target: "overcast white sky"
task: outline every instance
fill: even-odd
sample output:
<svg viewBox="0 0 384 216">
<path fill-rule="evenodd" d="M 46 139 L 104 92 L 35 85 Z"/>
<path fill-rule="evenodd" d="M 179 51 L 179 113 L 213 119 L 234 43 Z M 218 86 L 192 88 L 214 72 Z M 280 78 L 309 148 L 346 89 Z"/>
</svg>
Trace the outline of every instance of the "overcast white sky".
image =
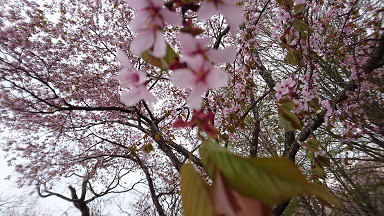
<svg viewBox="0 0 384 216">
<path fill-rule="evenodd" d="M 20 197 L 25 194 L 29 194 L 34 188 L 18 188 L 15 182 L 15 172 L 12 168 L 7 166 L 4 152 L 0 150 L 0 165 L 1 169 L 0 174 L 0 194 L 7 197 L 12 196 Z M 58 198 L 53 197 L 49 198 L 41 199 L 43 198 L 38 198 L 39 207 L 43 208 L 47 208 L 48 213 L 49 211 L 54 216 L 60 216 L 64 214 L 62 213 L 68 212 L 68 215 L 74 216 L 78 215 L 77 210 L 69 203 L 65 201 Z M 33 193 L 30 197 L 31 200 L 37 197 L 37 193 Z M 4 179 L 9 175 L 12 177 L 9 181 Z"/>
<path fill-rule="evenodd" d="M 41 209 L 53 216 L 77 216 L 81 214 L 73 205 L 73 204 L 56 197 L 40 198 L 32 187 L 18 188 L 15 182 L 18 174 L 14 171 L 12 167 L 8 167 L 6 163 L 5 154 L 0 147 L 0 196 L 10 197 L 11 196 L 22 197 L 23 195 L 33 193 L 28 198 L 32 200 L 37 198 L 38 204 L 37 208 Z M 98 201 L 107 201 L 100 204 L 100 208 L 103 209 L 103 213 L 110 216 L 118 216 L 122 214 L 117 205 L 119 203 L 124 211 L 132 213 L 132 206 L 138 198 L 133 193 L 129 192 L 125 194 L 110 196 L 107 195 L 103 198 L 96 199 L 93 203 L 98 205 Z M 135 182 L 142 178 L 140 173 L 133 173 L 123 180 L 126 182 Z M 67 188 L 67 183 L 53 189 L 69 197 L 70 193 Z M 140 187 L 136 188 L 141 191 L 146 189 L 144 186 Z M 12 179 L 8 180 L 4 179 L 10 174 Z M 108 198 L 112 198 L 116 197 L 108 202 Z M 0 210 L 0 216 L 8 216 L 6 215 L 2 215 Z M 27 215 L 19 215 L 22 216 L 29 216 Z M 78 185 L 72 185 L 75 187 Z"/>
</svg>

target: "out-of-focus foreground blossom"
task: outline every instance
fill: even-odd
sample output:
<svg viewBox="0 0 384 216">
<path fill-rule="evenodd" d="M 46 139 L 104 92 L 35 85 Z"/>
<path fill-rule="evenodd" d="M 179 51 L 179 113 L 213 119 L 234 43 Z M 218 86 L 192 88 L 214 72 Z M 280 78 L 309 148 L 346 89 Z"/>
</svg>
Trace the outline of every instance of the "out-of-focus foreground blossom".
<svg viewBox="0 0 384 216">
<path fill-rule="evenodd" d="M 125 90 L 123 91 L 121 96 L 121 100 L 125 105 L 130 106 L 136 105 L 140 100 L 145 100 L 146 102 L 155 103 L 157 100 L 148 90 L 146 87 L 147 80 L 144 72 L 134 69 L 132 64 L 129 61 L 127 57 L 121 49 L 117 49 L 117 54 L 116 56 L 122 67 L 122 68 L 118 76 L 115 77 L 115 79 L 120 80 L 121 86 L 126 87 L 131 89 L 129 91 Z"/>
<path fill-rule="evenodd" d="M 164 7 L 164 0 L 126 0 L 131 8 L 137 10 L 136 16 L 130 23 L 130 28 L 137 33 L 136 37 L 132 40 L 131 45 L 131 52 L 140 57 L 142 53 L 146 51 L 150 51 L 153 56 L 160 58 L 165 56 L 166 52 L 166 42 L 163 33 L 162 27 L 164 27 L 167 23 L 175 25 L 179 25 L 181 22 L 181 18 L 174 12 L 170 11 Z"/>
<path fill-rule="evenodd" d="M 233 32 L 234 33 L 238 31 L 240 26 L 243 22 L 244 21 L 243 16 L 244 11 L 242 7 L 235 5 L 239 1 L 237 0 L 210 0 L 205 3 L 201 5 L 200 9 L 198 11 L 198 18 L 204 20 L 211 18 L 211 17 L 217 13 L 217 11 L 221 13 L 225 18 L 230 27 L 232 33 Z"/>
</svg>

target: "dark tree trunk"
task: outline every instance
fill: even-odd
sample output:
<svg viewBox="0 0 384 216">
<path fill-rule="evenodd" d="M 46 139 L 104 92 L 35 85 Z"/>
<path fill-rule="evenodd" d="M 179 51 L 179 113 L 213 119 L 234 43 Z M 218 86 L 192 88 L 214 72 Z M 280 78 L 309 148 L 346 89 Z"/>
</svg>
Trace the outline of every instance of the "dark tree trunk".
<svg viewBox="0 0 384 216">
<path fill-rule="evenodd" d="M 71 194 L 73 201 L 74 206 L 81 211 L 81 215 L 84 216 L 90 216 L 90 212 L 89 208 L 84 200 L 85 199 L 79 199 L 76 192 L 75 188 L 74 188 L 71 186 L 68 187 L 71 192 Z"/>
</svg>

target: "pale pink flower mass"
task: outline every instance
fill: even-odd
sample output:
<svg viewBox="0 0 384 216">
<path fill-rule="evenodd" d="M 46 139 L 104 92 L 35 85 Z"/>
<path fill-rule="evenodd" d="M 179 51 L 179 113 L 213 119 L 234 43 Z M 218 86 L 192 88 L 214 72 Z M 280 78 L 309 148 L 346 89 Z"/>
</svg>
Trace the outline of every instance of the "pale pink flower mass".
<svg viewBox="0 0 384 216">
<path fill-rule="evenodd" d="M 166 42 L 163 33 L 162 27 L 164 27 L 167 23 L 175 25 L 179 25 L 181 22 L 181 18 L 174 12 L 170 11 L 166 8 L 164 8 L 164 0 L 126 0 L 131 8 L 138 10 L 135 17 L 130 23 L 130 27 L 133 31 L 137 32 L 137 36 L 132 40 L 131 45 L 131 52 L 140 57 L 142 53 L 146 51 L 150 51 L 153 56 L 160 58 L 165 56 L 166 52 Z"/>
<path fill-rule="evenodd" d="M 135 38 L 132 40 L 130 49 L 132 53 L 138 56 L 141 56 L 143 52 L 147 51 L 151 51 L 151 54 L 156 57 L 160 58 L 165 56 L 166 52 L 166 42 L 162 30 L 155 26 L 152 26 L 138 32 Z"/>
<path fill-rule="evenodd" d="M 291 88 L 295 85 L 295 81 L 290 77 L 289 78 L 281 80 L 281 82 L 276 84 L 274 88 L 274 89 L 276 92 L 275 94 L 277 101 L 280 101 L 284 95 L 288 94 L 290 89 Z"/>
<path fill-rule="evenodd" d="M 129 106 L 133 106 L 137 104 L 140 100 L 144 100 L 151 103 L 155 103 L 157 100 L 148 90 L 146 87 L 146 81 L 147 83 L 146 75 L 141 71 L 136 70 L 130 62 L 122 50 L 117 49 L 117 53 L 116 58 L 121 63 L 122 68 L 118 76 L 115 77 L 115 79 L 120 80 L 121 86 L 126 87 L 131 89 L 129 91 L 125 90 L 123 91 L 121 96 L 121 100 L 125 105 Z"/>
<path fill-rule="evenodd" d="M 192 90 L 187 101 L 188 105 L 192 107 L 193 109 L 200 110 L 202 106 L 201 99 L 202 95 L 210 89 L 216 89 L 226 84 L 228 78 L 227 74 L 217 69 L 212 65 L 204 60 L 202 56 L 194 58 L 186 59 L 189 68 L 185 68 L 174 70 L 174 71 L 170 78 L 174 84 L 180 87 L 187 88 L 191 88 Z"/>
<path fill-rule="evenodd" d="M 243 15 L 244 11 L 242 7 L 235 5 L 239 1 L 237 0 L 209 0 L 202 4 L 197 13 L 198 13 L 198 18 L 204 20 L 209 19 L 219 11 L 225 18 L 231 29 L 231 32 L 235 33 L 239 30 L 239 26 L 244 22 Z"/>
<path fill-rule="evenodd" d="M 179 40 L 182 48 L 180 53 L 183 55 L 183 59 L 190 58 L 200 58 L 200 54 L 201 55 L 215 63 L 222 63 L 231 62 L 236 59 L 236 49 L 233 45 L 220 50 L 207 49 L 207 45 L 214 39 L 209 37 L 201 38 L 196 38 L 189 34 L 180 32 L 179 36 Z"/>
</svg>

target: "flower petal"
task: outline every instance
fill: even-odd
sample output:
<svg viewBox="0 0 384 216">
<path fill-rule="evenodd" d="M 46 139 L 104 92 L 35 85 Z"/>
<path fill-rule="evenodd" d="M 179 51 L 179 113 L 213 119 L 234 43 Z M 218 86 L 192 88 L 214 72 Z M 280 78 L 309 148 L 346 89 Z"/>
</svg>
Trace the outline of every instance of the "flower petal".
<svg viewBox="0 0 384 216">
<path fill-rule="evenodd" d="M 156 103 L 157 101 L 157 100 L 152 93 L 150 93 L 148 89 L 147 89 L 145 85 L 141 85 L 139 88 L 140 92 L 141 95 L 143 100 L 149 103 Z"/>
<path fill-rule="evenodd" d="M 131 67 L 132 69 L 132 65 L 131 63 L 125 54 L 124 51 L 123 51 L 119 48 L 117 48 L 116 51 L 116 57 L 117 59 L 120 63 L 122 67 L 130 69 Z"/>
<path fill-rule="evenodd" d="M 134 87 L 129 91 L 123 91 L 121 96 L 121 100 L 125 105 L 129 106 L 133 106 L 137 104 L 142 98 L 141 93 L 140 95 L 140 90 L 138 88 Z"/>
<path fill-rule="evenodd" d="M 169 24 L 174 25 L 180 25 L 182 21 L 182 19 L 176 12 L 170 11 L 168 9 L 164 9 L 160 11 L 160 13 L 164 21 Z"/>
<path fill-rule="evenodd" d="M 190 55 L 196 50 L 197 42 L 195 38 L 191 35 L 187 33 L 180 32 L 178 38 L 180 42 L 182 49 L 183 56 L 184 55 Z"/>
<path fill-rule="evenodd" d="M 231 4 L 232 4 L 232 5 L 237 3 L 238 2 L 240 1 L 238 0 L 222 0 L 223 3 L 228 5 Z"/>
<path fill-rule="evenodd" d="M 117 79 L 118 79 L 123 87 L 136 87 L 141 85 L 144 84 L 147 78 L 144 72 L 133 69 L 129 70 L 121 70 L 120 74 L 114 78 Z"/>
<path fill-rule="evenodd" d="M 134 82 L 135 84 L 139 79 L 139 78 L 137 74 L 126 69 L 124 69 L 120 71 L 119 75 L 114 78 L 120 81 L 120 85 L 124 87 L 129 87 L 134 86 Z"/>
<path fill-rule="evenodd" d="M 157 30 L 156 30 L 154 34 L 155 34 L 155 40 L 153 46 L 153 50 L 152 55 L 156 57 L 161 58 L 165 56 L 166 54 L 166 43 L 165 38 L 163 34 L 163 31 Z"/>
<path fill-rule="evenodd" d="M 162 8 L 162 7 L 164 4 L 164 0 L 149 0 L 153 5 L 153 6 L 158 8 Z M 142 1 L 144 0 L 140 0 Z"/>
<path fill-rule="evenodd" d="M 239 30 L 239 26 L 244 22 L 243 15 L 244 11 L 241 7 L 233 5 L 227 5 L 221 4 L 218 6 L 219 12 L 223 14 L 226 20 L 230 27 L 230 31 L 233 33 L 235 33 Z"/>
<path fill-rule="evenodd" d="M 146 72 L 135 70 L 136 74 L 137 72 L 138 77 L 137 86 L 140 85 L 144 84 L 147 80 L 147 77 L 145 73 Z"/>
<path fill-rule="evenodd" d="M 204 57 L 205 56 L 199 55 L 192 55 L 190 56 L 184 56 L 183 59 L 187 64 L 189 68 L 191 68 L 193 70 L 198 71 L 202 69 L 203 67 L 207 65 L 207 63 Z"/>
<path fill-rule="evenodd" d="M 211 37 L 205 37 L 203 38 L 198 38 L 196 39 L 197 41 L 198 46 L 202 49 L 205 49 L 207 45 L 213 41 L 213 38 Z"/>
<path fill-rule="evenodd" d="M 207 85 L 203 82 L 198 82 L 194 88 L 192 88 L 192 91 L 187 100 L 187 104 L 192 108 L 197 110 L 201 110 L 202 106 L 202 102 L 201 99 L 202 95 L 208 91 L 208 89 Z"/>
<path fill-rule="evenodd" d="M 151 22 L 151 18 L 147 11 L 139 11 L 135 14 L 137 15 L 130 21 L 129 26 L 132 31 L 137 32 L 145 30 L 149 25 Z"/>
<path fill-rule="evenodd" d="M 143 52 L 150 49 L 153 45 L 154 41 L 154 34 L 152 30 L 149 30 L 145 31 L 140 31 L 133 40 L 132 40 L 130 49 L 132 53 L 140 57 L 142 53 Z"/>
<path fill-rule="evenodd" d="M 211 1 L 209 2 L 204 3 L 206 4 L 202 4 L 197 12 L 198 19 L 205 20 L 210 19 L 213 15 L 217 13 L 217 10 L 214 3 Z"/>
<path fill-rule="evenodd" d="M 127 4 L 128 2 L 129 7 L 133 8 L 135 10 L 142 10 L 148 7 L 149 5 L 150 7 L 150 2 L 146 0 L 142 1 L 144 0 L 126 0 Z"/>
<path fill-rule="evenodd" d="M 191 71 L 189 69 L 183 68 L 184 69 L 180 69 L 174 70 L 173 74 L 170 77 L 171 80 L 176 86 L 184 88 L 190 88 L 194 87 L 196 78 L 195 74 Z"/>
<path fill-rule="evenodd" d="M 233 62 L 236 58 L 236 47 L 232 46 L 231 47 L 227 47 L 221 50 L 209 50 L 207 53 L 208 58 L 214 62 L 215 63 L 222 63 Z"/>
<path fill-rule="evenodd" d="M 225 185 L 224 180 L 220 172 L 216 170 L 216 173 L 213 186 L 212 189 L 212 196 L 213 206 L 217 215 L 233 215 L 233 216 L 237 215 L 236 212 L 236 208 L 238 204 L 236 202 L 232 197 L 230 197 L 231 192 L 229 187 Z"/>
<path fill-rule="evenodd" d="M 215 68 L 212 68 L 210 72 L 207 75 L 205 79 L 206 82 L 208 87 L 214 90 L 225 85 L 226 85 L 227 81 L 228 81 L 228 77 L 226 73 Z"/>
</svg>

